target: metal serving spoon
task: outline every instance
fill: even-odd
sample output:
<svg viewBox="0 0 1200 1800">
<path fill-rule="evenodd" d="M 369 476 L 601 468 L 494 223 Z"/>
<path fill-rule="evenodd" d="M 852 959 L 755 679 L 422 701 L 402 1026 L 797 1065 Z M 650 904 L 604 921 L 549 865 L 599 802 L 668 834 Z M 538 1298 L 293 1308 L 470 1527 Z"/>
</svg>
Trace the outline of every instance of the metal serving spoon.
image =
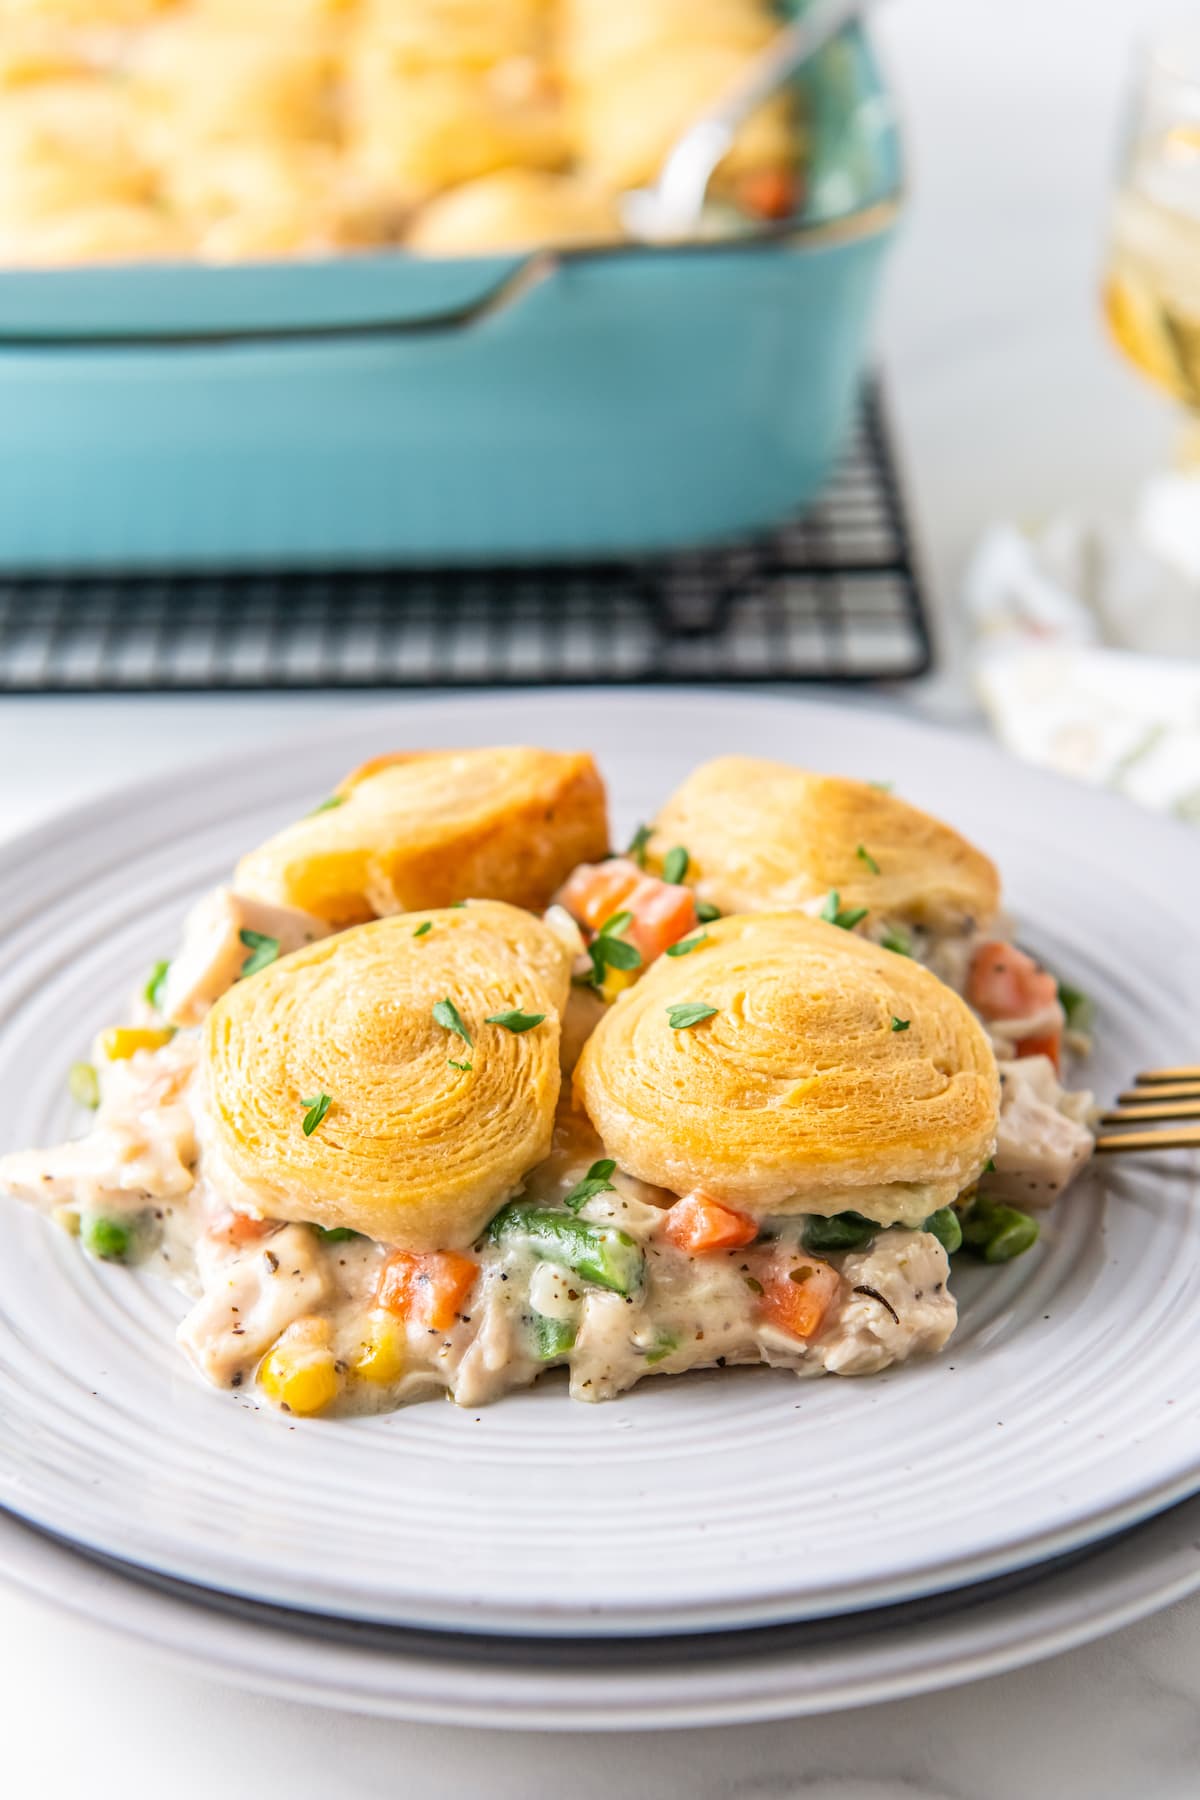
<svg viewBox="0 0 1200 1800">
<path fill-rule="evenodd" d="M 679 241 L 696 235 L 711 178 L 745 120 L 850 22 L 865 12 L 874 0 L 817 0 L 785 28 L 741 72 L 718 102 L 691 124 L 669 152 L 657 181 L 652 187 L 630 190 L 621 197 L 621 219 L 631 237 L 649 242 Z"/>
</svg>

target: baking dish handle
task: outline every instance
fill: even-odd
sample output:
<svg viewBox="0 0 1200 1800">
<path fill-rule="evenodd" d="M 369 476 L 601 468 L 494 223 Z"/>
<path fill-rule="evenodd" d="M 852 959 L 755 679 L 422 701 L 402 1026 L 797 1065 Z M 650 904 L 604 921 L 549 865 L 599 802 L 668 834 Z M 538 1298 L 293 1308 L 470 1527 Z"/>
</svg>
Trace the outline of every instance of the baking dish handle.
<svg viewBox="0 0 1200 1800">
<path fill-rule="evenodd" d="M 560 253 L 542 248 L 509 267 L 494 285 L 460 304 L 425 313 L 357 320 L 302 321 L 291 324 L 197 327 L 148 327 L 56 330 L 52 333 L 0 327 L 0 350 L 59 350 L 143 348 L 196 348 L 389 337 L 414 337 L 469 330 L 518 305 L 532 290 L 543 285 L 563 262 Z"/>
</svg>

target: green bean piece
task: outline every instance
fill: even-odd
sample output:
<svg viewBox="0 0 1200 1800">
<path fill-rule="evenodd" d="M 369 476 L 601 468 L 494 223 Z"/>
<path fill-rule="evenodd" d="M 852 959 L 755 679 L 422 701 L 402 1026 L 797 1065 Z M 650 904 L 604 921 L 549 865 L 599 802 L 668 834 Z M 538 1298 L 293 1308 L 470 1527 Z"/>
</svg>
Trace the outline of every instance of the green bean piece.
<svg viewBox="0 0 1200 1800">
<path fill-rule="evenodd" d="M 99 1214 L 84 1214 L 81 1220 L 81 1237 L 84 1247 L 93 1256 L 105 1261 L 127 1262 L 132 1259 L 135 1231 L 131 1222 Z"/>
<path fill-rule="evenodd" d="M 644 1269 L 644 1254 L 634 1238 L 615 1226 L 598 1224 L 580 1218 L 563 1209 L 543 1208 L 520 1202 L 512 1202 L 497 1215 L 487 1230 L 495 1242 L 522 1240 L 530 1244 L 544 1260 L 572 1270 L 585 1280 L 625 1296 L 641 1285 Z"/>
<path fill-rule="evenodd" d="M 963 1229 L 958 1214 L 952 1206 L 940 1209 L 924 1220 L 923 1229 L 937 1239 L 948 1255 L 954 1254 L 963 1244 Z"/>
<path fill-rule="evenodd" d="M 576 1327 L 573 1322 L 553 1319 L 534 1311 L 532 1317 L 535 1354 L 538 1361 L 549 1362 L 567 1354 L 574 1346 L 576 1339 Z"/>
<path fill-rule="evenodd" d="M 977 1258 L 994 1265 L 1010 1261 L 1028 1251 L 1038 1239 L 1040 1228 L 1037 1221 L 1028 1214 L 1015 1208 L 985 1200 L 977 1200 L 962 1221 L 963 1243 Z"/>
<path fill-rule="evenodd" d="M 882 1227 L 855 1211 L 846 1211 L 831 1217 L 810 1217 L 805 1224 L 802 1239 L 804 1250 L 813 1255 L 817 1255 L 855 1250 L 865 1247 Z"/>
<path fill-rule="evenodd" d="M 97 1072 L 92 1064 L 83 1061 L 72 1064 L 68 1072 L 67 1086 L 71 1099 L 77 1104 L 90 1110 L 95 1110 L 100 1104 L 100 1093 Z"/>
<path fill-rule="evenodd" d="M 143 991 L 144 1000 L 157 1010 L 161 1011 L 164 989 L 170 965 L 168 960 L 159 960 L 153 966 Z"/>
<path fill-rule="evenodd" d="M 321 1242 L 328 1244 L 335 1244 L 356 1239 L 363 1235 L 352 1229 L 344 1227 L 327 1228 L 312 1222 L 311 1228 Z"/>
<path fill-rule="evenodd" d="M 1092 1032 L 1095 1021 L 1095 1006 L 1088 994 L 1059 979 L 1057 985 L 1058 1000 L 1063 1009 L 1068 1029 L 1085 1034 Z"/>
</svg>

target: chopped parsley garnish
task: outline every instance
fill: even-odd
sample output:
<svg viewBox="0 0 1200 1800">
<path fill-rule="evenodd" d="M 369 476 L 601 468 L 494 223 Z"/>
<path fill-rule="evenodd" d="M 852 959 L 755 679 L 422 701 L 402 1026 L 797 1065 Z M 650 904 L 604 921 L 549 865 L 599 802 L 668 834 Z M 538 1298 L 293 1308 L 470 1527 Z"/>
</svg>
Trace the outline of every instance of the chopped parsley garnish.
<svg viewBox="0 0 1200 1800">
<path fill-rule="evenodd" d="M 994 1157 L 990 1157 L 980 1173 L 985 1174 L 995 1172 L 996 1166 Z"/>
<path fill-rule="evenodd" d="M 432 920 L 426 920 L 414 930 L 413 935 L 416 938 L 420 938 L 432 930 Z"/>
<path fill-rule="evenodd" d="M 872 780 L 867 784 L 872 788 L 882 792 L 888 793 L 893 791 L 894 785 L 893 781 L 881 780 Z"/>
<path fill-rule="evenodd" d="M 352 1229 L 344 1227 L 326 1228 L 314 1222 L 310 1227 L 321 1242 L 329 1244 L 340 1243 L 356 1239 L 363 1235 Z"/>
<path fill-rule="evenodd" d="M 891 1029 L 893 1033 L 902 1032 L 910 1028 L 911 1021 L 907 1019 L 901 1019 L 892 1015 L 891 1024 Z"/>
<path fill-rule="evenodd" d="M 485 1022 L 498 1025 L 515 1034 L 527 1032 L 543 1022 L 547 1015 L 526 1013 L 517 1008 L 508 1011 L 489 1016 Z"/>
<path fill-rule="evenodd" d="M 447 1058 L 448 1065 L 462 1072 L 473 1072 L 473 1064 L 469 1061 L 457 1061 L 452 1058 Z"/>
<path fill-rule="evenodd" d="M 321 1091 L 317 1096 L 302 1100 L 301 1104 L 307 1108 L 302 1125 L 304 1135 L 309 1138 L 325 1118 L 331 1104 L 331 1096 Z"/>
<path fill-rule="evenodd" d="M 719 1009 L 705 1003 L 678 1003 L 667 1007 L 668 1023 L 672 1030 L 688 1029 L 714 1016 Z"/>
<path fill-rule="evenodd" d="M 345 803 L 345 796 L 336 794 L 329 796 L 312 809 L 306 817 L 312 817 L 339 807 Z"/>
<path fill-rule="evenodd" d="M 563 1205 L 573 1212 L 578 1212 L 585 1202 L 598 1193 L 615 1191 L 610 1179 L 616 1168 L 614 1159 L 604 1158 L 593 1163 L 583 1178 L 564 1196 Z"/>
<path fill-rule="evenodd" d="M 645 867 L 647 847 L 652 833 L 651 827 L 643 824 L 637 827 L 628 845 L 626 854 L 634 860 L 641 869 Z"/>
<path fill-rule="evenodd" d="M 840 905 L 840 894 L 835 890 L 830 892 L 818 916 L 822 919 L 844 930 L 851 930 L 867 916 L 869 908 L 863 907 L 842 909 Z"/>
<path fill-rule="evenodd" d="M 667 852 L 663 865 L 663 880 L 672 885 L 683 883 L 688 871 L 690 859 L 687 849 L 682 846 L 675 846 Z"/>
<path fill-rule="evenodd" d="M 617 935 L 632 923 L 633 914 L 628 911 L 618 911 L 603 923 L 588 949 L 592 965 L 591 985 L 602 986 L 607 968 L 625 971 L 635 970 L 642 965 L 642 957 L 636 947 Z"/>
<path fill-rule="evenodd" d="M 877 861 L 861 842 L 856 849 L 856 857 L 865 864 L 868 869 L 875 875 L 879 875 L 881 871 Z"/>
<path fill-rule="evenodd" d="M 243 928 L 239 933 L 239 940 L 251 953 L 243 964 L 239 979 L 244 979 L 262 970 L 278 959 L 280 952 L 280 940 L 275 937 Z"/>
<path fill-rule="evenodd" d="M 468 1046 L 472 1046 L 473 1040 L 453 1001 L 447 998 L 434 1004 L 432 1014 L 434 1021 L 446 1030 L 458 1035 Z"/>
<path fill-rule="evenodd" d="M 72 1064 L 68 1072 L 67 1085 L 70 1096 L 78 1105 L 94 1110 L 99 1106 L 100 1094 L 97 1072 L 92 1064 L 85 1062 L 77 1062 Z"/>
<path fill-rule="evenodd" d="M 670 957 L 680 957 L 688 954 L 698 948 L 709 939 L 707 932 L 702 932 L 695 936 L 685 938 L 667 948 L 665 954 Z"/>
<path fill-rule="evenodd" d="M 145 1000 L 156 1009 L 161 1009 L 163 991 L 170 965 L 165 959 L 155 963 L 143 991 Z"/>
<path fill-rule="evenodd" d="M 911 957 L 912 953 L 911 939 L 903 932 L 897 929 L 889 929 L 880 940 L 882 947 L 900 955 Z"/>
<path fill-rule="evenodd" d="M 695 907 L 697 919 L 700 923 L 704 924 L 713 922 L 722 916 L 719 908 L 709 901 L 703 900 L 698 900 Z"/>
</svg>

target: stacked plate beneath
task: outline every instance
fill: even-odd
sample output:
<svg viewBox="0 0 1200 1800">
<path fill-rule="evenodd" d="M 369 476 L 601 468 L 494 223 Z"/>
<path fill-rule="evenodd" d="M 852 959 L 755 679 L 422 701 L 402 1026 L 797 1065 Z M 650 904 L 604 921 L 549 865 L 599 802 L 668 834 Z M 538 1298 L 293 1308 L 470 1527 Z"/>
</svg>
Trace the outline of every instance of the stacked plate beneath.
<svg viewBox="0 0 1200 1800">
<path fill-rule="evenodd" d="M 302 1693 L 398 1715 L 526 1725 L 688 1722 L 820 1709 L 961 1679 L 1075 1642 L 1173 1597 L 1200 1579 L 1193 1505 L 1099 1551 L 1093 1547 L 1200 1489 L 1200 1344 L 1188 1313 L 1200 1262 L 1196 1164 L 1179 1160 L 1099 1172 L 1070 1194 L 1033 1255 L 1001 1271 L 956 1271 L 962 1324 L 941 1360 L 855 1383 L 743 1370 L 651 1384 L 605 1408 L 574 1407 L 554 1380 L 478 1414 L 430 1404 L 369 1422 L 292 1422 L 196 1384 L 170 1343 L 179 1303 L 171 1291 L 91 1263 L 33 1215 L 6 1211 L 0 1275 L 0 1505 L 113 1564 L 80 1570 L 77 1554 L 9 1522 L 0 1536 L 0 1571 L 255 1685 Z M 892 782 L 994 853 L 1026 939 L 1101 1005 L 1094 1084 L 1107 1093 L 1136 1066 L 1194 1054 L 1200 966 L 1188 911 L 1195 839 L 1113 801 L 1008 764 L 985 747 L 862 711 L 743 698 L 644 697 L 411 702 L 271 758 L 130 791 L 44 827 L 10 850 L 0 882 L 0 1148 L 64 1133 L 63 1070 L 173 938 L 190 898 L 223 876 L 240 849 L 313 803 L 344 768 L 381 747 L 525 741 L 594 748 L 610 779 L 620 831 L 646 816 L 694 762 L 728 748 Z"/>
</svg>

